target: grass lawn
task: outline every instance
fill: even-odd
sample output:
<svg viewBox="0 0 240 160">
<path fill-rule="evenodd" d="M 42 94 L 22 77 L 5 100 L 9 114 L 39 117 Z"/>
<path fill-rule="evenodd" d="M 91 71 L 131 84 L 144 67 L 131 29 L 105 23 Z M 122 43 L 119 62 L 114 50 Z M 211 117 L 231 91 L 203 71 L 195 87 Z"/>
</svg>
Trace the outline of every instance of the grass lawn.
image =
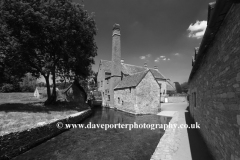
<svg viewBox="0 0 240 160">
<path fill-rule="evenodd" d="M 0 93 L 0 120 L 1 118 L 0 125 L 0 135 L 6 134 L 11 132 L 20 131 L 31 128 L 36 125 L 40 122 L 48 122 L 54 119 L 61 119 L 78 112 L 87 109 L 87 105 L 81 105 L 81 107 L 79 107 L 79 105 L 71 103 L 66 103 L 68 102 L 58 104 L 53 106 L 44 106 L 44 101 L 47 99 L 38 99 L 34 97 L 33 98 L 33 93 Z"/>
<path fill-rule="evenodd" d="M 33 96 L 33 93 L 27 93 L 17 92 L 15 93 L 0 93 L 0 104 L 9 103 L 20 103 L 18 102 L 22 103 L 37 102 L 44 102 L 46 99 L 47 98 L 39 99 Z"/>
</svg>

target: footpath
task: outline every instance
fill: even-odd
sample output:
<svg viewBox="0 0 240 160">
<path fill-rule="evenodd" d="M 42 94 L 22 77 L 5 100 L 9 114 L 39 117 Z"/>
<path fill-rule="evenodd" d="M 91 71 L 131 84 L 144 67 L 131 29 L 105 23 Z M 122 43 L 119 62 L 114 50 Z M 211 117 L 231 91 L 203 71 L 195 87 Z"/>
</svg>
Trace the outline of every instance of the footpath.
<svg viewBox="0 0 240 160">
<path fill-rule="evenodd" d="M 199 129 L 195 129 L 179 128 L 179 126 L 184 124 L 188 124 L 188 126 L 195 123 L 190 117 L 190 113 L 186 110 L 188 106 L 188 102 L 183 102 L 181 103 L 172 103 L 162 104 L 162 108 L 161 106 L 162 111 L 158 113 L 159 116 L 163 116 L 172 117 L 172 119 L 169 123 L 177 124 L 179 125 L 175 128 L 170 128 L 166 129 L 165 133 L 161 139 L 154 153 L 151 158 L 151 160 L 200 160 L 204 159 L 211 160 L 212 158 L 208 150 L 206 145 L 203 140 L 199 132 Z"/>
</svg>

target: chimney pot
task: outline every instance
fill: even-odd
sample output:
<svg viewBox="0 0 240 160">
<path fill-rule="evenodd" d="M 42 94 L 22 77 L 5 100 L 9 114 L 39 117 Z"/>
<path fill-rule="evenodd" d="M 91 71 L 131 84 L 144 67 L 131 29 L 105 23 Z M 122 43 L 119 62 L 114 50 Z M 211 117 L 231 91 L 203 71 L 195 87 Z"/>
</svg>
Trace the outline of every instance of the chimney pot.
<svg viewBox="0 0 240 160">
<path fill-rule="evenodd" d="M 120 30 L 120 25 L 115 23 L 113 26 L 113 30 Z"/>
<path fill-rule="evenodd" d="M 155 68 L 153 69 L 158 70 L 158 67 L 156 66 L 153 67 Z"/>
<path fill-rule="evenodd" d="M 123 64 L 124 63 L 124 59 L 121 59 L 121 63 Z"/>
</svg>

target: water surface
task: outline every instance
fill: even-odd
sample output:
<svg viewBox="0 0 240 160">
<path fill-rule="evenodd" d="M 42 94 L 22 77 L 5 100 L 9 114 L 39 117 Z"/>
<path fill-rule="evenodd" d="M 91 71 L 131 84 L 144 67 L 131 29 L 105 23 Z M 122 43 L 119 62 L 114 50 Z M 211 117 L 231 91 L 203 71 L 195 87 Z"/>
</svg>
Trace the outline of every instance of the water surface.
<svg viewBox="0 0 240 160">
<path fill-rule="evenodd" d="M 130 130 L 126 128 L 124 129 L 110 129 L 106 130 L 97 128 L 93 129 L 72 129 L 65 132 L 36 147 L 25 153 L 15 158 L 16 159 L 22 159 L 27 160 L 38 159 L 65 160 L 149 160 L 155 149 L 160 139 L 164 133 L 164 129 L 157 129 L 153 130 L 149 129 L 134 129 Z M 83 122 L 86 125 L 90 123 L 95 124 L 133 124 L 134 122 L 138 124 L 165 124 L 169 122 L 170 118 L 153 115 L 143 115 L 137 116 L 123 112 L 112 109 L 106 108 L 95 108 L 92 116 L 87 119 Z"/>
</svg>

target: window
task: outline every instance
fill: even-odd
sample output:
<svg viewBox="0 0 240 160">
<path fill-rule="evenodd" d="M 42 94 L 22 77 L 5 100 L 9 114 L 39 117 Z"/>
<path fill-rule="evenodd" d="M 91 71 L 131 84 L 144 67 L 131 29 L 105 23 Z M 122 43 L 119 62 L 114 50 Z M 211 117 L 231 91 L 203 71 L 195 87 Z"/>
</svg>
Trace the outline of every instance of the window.
<svg viewBox="0 0 240 160">
<path fill-rule="evenodd" d="M 108 92 L 106 88 L 105 93 L 106 96 Z"/>
<path fill-rule="evenodd" d="M 196 92 L 194 92 L 194 107 L 197 107 L 197 103 L 196 100 L 197 102 L 196 96 Z"/>
<path fill-rule="evenodd" d="M 108 101 L 110 101 L 110 95 L 108 95 Z"/>
<path fill-rule="evenodd" d="M 107 79 L 107 84 L 109 84 L 109 79 Z"/>
<path fill-rule="evenodd" d="M 103 81 L 101 81 L 101 88 L 103 85 Z"/>
<path fill-rule="evenodd" d="M 118 96 L 118 102 L 120 105 L 120 98 Z"/>
<path fill-rule="evenodd" d="M 196 97 L 196 92 L 193 92 L 192 95 L 192 103 L 195 108 L 197 105 L 197 104 L 196 100 L 197 102 Z"/>
<path fill-rule="evenodd" d="M 131 92 L 131 88 L 129 88 L 130 94 Z"/>
<path fill-rule="evenodd" d="M 124 101 L 122 101 L 122 105 L 124 105 Z"/>
</svg>

